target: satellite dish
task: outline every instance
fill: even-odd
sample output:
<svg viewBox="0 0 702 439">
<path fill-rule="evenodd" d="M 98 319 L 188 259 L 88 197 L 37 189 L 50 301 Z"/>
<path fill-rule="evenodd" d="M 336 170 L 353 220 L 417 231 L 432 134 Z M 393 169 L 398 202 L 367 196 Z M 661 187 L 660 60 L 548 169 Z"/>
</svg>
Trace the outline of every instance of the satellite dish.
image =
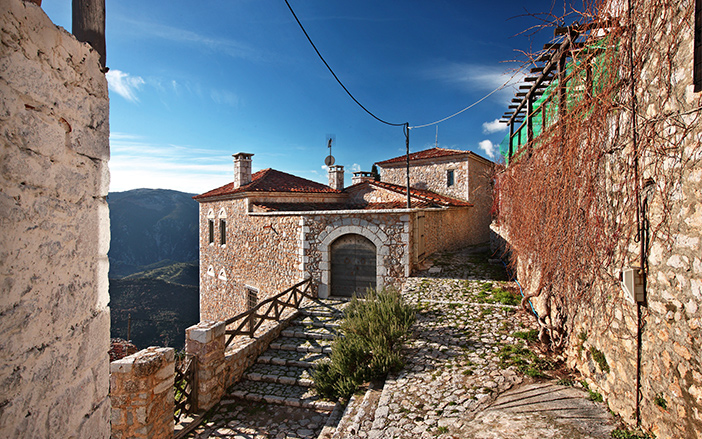
<svg viewBox="0 0 702 439">
<path fill-rule="evenodd" d="M 324 162 L 326 166 L 330 166 L 334 165 L 335 161 L 334 157 L 332 155 L 332 150 L 331 152 L 332 145 L 333 139 L 334 141 L 334 136 L 332 135 L 327 135 L 327 146 L 329 149 L 329 155 L 325 158 Z"/>
</svg>

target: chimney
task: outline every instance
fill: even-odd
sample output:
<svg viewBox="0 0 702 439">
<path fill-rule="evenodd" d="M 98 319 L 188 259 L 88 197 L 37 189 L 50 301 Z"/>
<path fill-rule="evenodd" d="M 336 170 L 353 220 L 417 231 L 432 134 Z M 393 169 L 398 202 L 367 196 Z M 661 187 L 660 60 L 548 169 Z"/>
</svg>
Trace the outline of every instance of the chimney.
<svg viewBox="0 0 702 439">
<path fill-rule="evenodd" d="M 352 183 L 353 185 L 366 181 L 375 181 L 375 180 L 372 173 L 363 171 L 353 172 Z"/>
<path fill-rule="evenodd" d="M 234 190 L 251 182 L 252 176 L 252 162 L 251 158 L 254 154 L 240 152 L 233 155 L 234 159 Z"/>
<path fill-rule="evenodd" d="M 333 165 L 328 167 L 329 186 L 337 190 L 344 190 L 344 167 L 340 165 Z"/>
</svg>

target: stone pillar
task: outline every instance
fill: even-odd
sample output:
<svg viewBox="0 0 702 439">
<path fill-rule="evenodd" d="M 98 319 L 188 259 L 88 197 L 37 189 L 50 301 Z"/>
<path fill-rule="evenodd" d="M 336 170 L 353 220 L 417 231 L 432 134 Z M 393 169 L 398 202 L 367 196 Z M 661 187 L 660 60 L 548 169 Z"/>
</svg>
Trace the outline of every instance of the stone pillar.
<svg viewBox="0 0 702 439">
<path fill-rule="evenodd" d="M 342 190 L 344 189 L 344 167 L 341 165 L 333 165 L 329 166 L 328 170 L 329 186 L 333 188 L 333 189 Z"/>
<path fill-rule="evenodd" d="M 233 155 L 234 159 L 234 189 L 244 186 L 252 181 L 252 161 L 251 157 L 255 154 L 241 152 Z"/>
<path fill-rule="evenodd" d="M 222 322 L 204 321 L 186 329 L 186 338 L 185 349 L 187 353 L 197 356 L 197 392 L 198 410 L 207 410 L 213 406 L 221 399 L 225 389 L 225 359 L 224 355 L 225 349 L 225 331 L 226 325 Z"/>
<path fill-rule="evenodd" d="M 111 363 L 110 392 L 112 411 L 112 438 L 172 438 L 174 431 L 174 385 L 175 357 L 173 348 L 151 347 Z"/>
</svg>

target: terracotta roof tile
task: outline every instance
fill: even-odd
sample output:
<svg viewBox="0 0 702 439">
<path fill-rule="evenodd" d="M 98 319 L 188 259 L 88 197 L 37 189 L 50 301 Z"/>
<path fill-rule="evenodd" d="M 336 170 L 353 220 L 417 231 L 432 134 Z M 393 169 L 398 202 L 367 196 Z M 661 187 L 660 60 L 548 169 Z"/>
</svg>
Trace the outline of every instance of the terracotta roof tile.
<svg viewBox="0 0 702 439">
<path fill-rule="evenodd" d="M 470 151 L 457 150 L 442 148 L 433 148 L 421 151 L 410 154 L 410 161 L 416 160 L 437 158 L 457 155 L 474 154 Z M 376 163 L 376 165 L 382 165 L 405 162 L 407 157 L 406 155 L 400 156 Z"/>
<path fill-rule="evenodd" d="M 451 207 L 461 207 L 474 206 L 471 203 L 458 199 L 438 194 L 428 190 L 414 188 L 410 187 L 410 196 L 427 202 L 436 205 Z M 406 187 L 380 181 L 369 181 L 365 183 L 406 195 L 407 193 Z"/>
<path fill-rule="evenodd" d="M 254 205 L 259 211 L 267 212 L 280 211 L 322 211 L 345 210 L 368 210 L 403 209 L 407 207 L 405 201 L 397 201 L 395 202 L 369 203 L 362 205 L 346 203 L 287 203 L 265 202 L 255 202 Z M 411 200 L 411 208 L 419 208 L 430 207 L 435 204 L 415 198 Z"/>
<path fill-rule="evenodd" d="M 250 192 L 284 192 L 307 193 L 340 193 L 342 192 L 325 185 L 309 180 L 269 168 L 257 172 L 252 175 L 252 181 L 249 183 L 236 189 L 233 182 L 223 186 L 193 197 L 195 199 L 202 199 L 239 193 Z"/>
</svg>

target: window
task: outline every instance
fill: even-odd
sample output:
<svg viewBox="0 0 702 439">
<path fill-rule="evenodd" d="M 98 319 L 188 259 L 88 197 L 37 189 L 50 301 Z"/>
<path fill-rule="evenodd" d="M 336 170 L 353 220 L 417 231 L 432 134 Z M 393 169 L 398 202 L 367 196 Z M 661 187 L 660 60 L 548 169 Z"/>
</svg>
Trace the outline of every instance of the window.
<svg viewBox="0 0 702 439">
<path fill-rule="evenodd" d="M 696 0 L 695 5 L 694 42 L 694 67 L 693 71 L 694 81 L 694 91 L 698 92 L 702 91 L 702 0 Z"/>
<path fill-rule="evenodd" d="M 220 219 L 220 245 L 225 245 L 226 243 L 226 220 L 222 219 Z"/>
<path fill-rule="evenodd" d="M 208 226 L 209 238 L 208 242 L 211 244 L 214 243 L 214 220 L 210 220 L 212 219 L 208 220 Z"/>
<path fill-rule="evenodd" d="M 453 186 L 454 184 L 454 170 L 448 170 L 447 173 L 447 187 Z"/>
</svg>

